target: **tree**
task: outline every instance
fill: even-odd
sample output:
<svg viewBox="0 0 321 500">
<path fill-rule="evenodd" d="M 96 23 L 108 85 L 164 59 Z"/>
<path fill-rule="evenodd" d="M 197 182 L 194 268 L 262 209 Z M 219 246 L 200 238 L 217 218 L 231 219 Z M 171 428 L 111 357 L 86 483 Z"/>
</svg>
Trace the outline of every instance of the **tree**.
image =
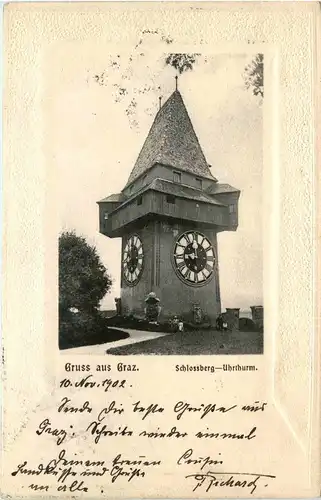
<svg viewBox="0 0 321 500">
<path fill-rule="evenodd" d="M 246 66 L 244 72 L 243 76 L 246 88 L 249 89 L 251 88 L 255 96 L 259 96 L 263 98 L 264 94 L 264 59 L 263 54 L 257 54 L 251 62 L 251 63 Z"/>
<path fill-rule="evenodd" d="M 197 58 L 201 55 L 200 54 L 174 53 L 168 55 L 165 61 L 165 64 L 173 67 L 181 74 L 186 71 L 190 71 L 192 70 Z"/>
<path fill-rule="evenodd" d="M 102 262 L 101 262 L 95 247 L 89 245 L 83 237 L 78 236 L 72 231 L 62 232 L 59 238 L 59 307 L 61 314 L 73 308 L 83 312 L 92 312 L 97 311 L 100 301 L 109 290 L 112 284 L 112 280 Z"/>
</svg>

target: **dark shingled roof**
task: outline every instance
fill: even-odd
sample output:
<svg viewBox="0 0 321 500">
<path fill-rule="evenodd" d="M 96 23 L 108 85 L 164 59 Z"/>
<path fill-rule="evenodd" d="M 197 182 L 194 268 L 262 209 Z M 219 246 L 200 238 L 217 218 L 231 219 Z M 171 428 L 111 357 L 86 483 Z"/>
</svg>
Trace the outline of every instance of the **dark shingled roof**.
<svg viewBox="0 0 321 500">
<path fill-rule="evenodd" d="M 128 198 L 120 205 L 114 210 L 117 211 L 147 191 L 153 190 L 154 191 L 166 194 L 170 194 L 180 198 L 190 199 L 204 203 L 221 206 L 227 206 L 220 200 L 218 200 L 203 191 L 184 185 L 172 182 L 164 179 L 156 178 L 152 182 L 145 186 Z M 106 201 L 105 199 L 100 201 Z"/>
<path fill-rule="evenodd" d="M 158 112 L 128 180 L 126 186 L 130 184 L 141 175 L 149 169 L 156 163 L 167 165 L 182 170 L 186 171 L 198 176 L 216 180 L 211 173 L 208 165 L 197 138 L 180 92 L 176 89 Z"/>
<path fill-rule="evenodd" d="M 207 192 L 216 195 L 214 194 L 229 193 L 235 192 L 239 192 L 241 191 L 228 184 L 218 184 L 220 183 L 212 185 L 207 189 Z"/>
<path fill-rule="evenodd" d="M 167 194 L 171 194 L 175 196 L 190 199 L 201 202 L 210 204 L 215 205 L 225 206 L 222 202 L 217 200 L 212 196 L 210 196 L 203 191 L 184 185 L 176 183 L 167 180 L 156 178 L 152 183 L 148 185 L 148 189 L 150 189 Z"/>
<path fill-rule="evenodd" d="M 114 193 L 116 194 L 112 194 L 105 198 L 99 201 L 98 203 L 105 202 L 122 202 L 126 199 L 122 193 Z"/>
</svg>

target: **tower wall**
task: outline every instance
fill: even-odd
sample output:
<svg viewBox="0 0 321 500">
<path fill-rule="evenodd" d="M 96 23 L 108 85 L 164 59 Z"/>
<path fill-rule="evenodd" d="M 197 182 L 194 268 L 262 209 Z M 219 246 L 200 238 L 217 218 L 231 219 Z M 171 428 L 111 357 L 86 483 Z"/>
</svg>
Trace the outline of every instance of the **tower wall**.
<svg viewBox="0 0 321 500">
<path fill-rule="evenodd" d="M 165 320 L 177 315 L 188 321 L 193 321 L 193 306 L 198 305 L 207 319 L 214 323 L 221 310 L 218 265 L 212 279 L 203 286 L 190 286 L 185 283 L 177 276 L 172 263 L 173 248 L 177 237 L 182 233 L 191 229 L 195 229 L 195 225 L 183 224 L 172 225 L 161 221 L 152 221 L 138 230 L 133 229 L 123 240 L 123 247 L 129 235 L 133 233 L 138 234 L 143 242 L 144 252 L 144 268 L 139 282 L 133 287 L 127 285 L 122 276 L 122 284 L 121 295 L 124 314 L 133 314 L 138 317 L 144 317 L 144 300 L 149 292 L 154 291 L 159 298 L 162 309 L 160 320 Z M 217 236 L 216 231 L 197 227 L 212 243 L 217 257 Z"/>
</svg>

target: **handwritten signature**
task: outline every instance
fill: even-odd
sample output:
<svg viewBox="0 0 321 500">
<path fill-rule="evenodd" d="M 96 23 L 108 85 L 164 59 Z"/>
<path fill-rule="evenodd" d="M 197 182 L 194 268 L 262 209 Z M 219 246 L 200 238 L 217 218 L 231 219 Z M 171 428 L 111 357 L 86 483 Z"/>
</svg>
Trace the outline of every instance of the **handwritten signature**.
<svg viewBox="0 0 321 500">
<path fill-rule="evenodd" d="M 264 479 L 266 480 L 275 478 L 277 476 L 265 474 L 252 473 L 230 472 L 215 472 L 209 471 L 205 473 L 201 472 L 185 476 L 186 479 L 193 478 L 196 484 L 194 486 L 193 491 L 195 491 L 203 486 L 207 492 L 213 487 L 245 488 L 250 489 L 250 493 L 253 494 L 257 487 L 260 480 Z M 268 483 L 263 486 L 267 487 Z"/>
</svg>

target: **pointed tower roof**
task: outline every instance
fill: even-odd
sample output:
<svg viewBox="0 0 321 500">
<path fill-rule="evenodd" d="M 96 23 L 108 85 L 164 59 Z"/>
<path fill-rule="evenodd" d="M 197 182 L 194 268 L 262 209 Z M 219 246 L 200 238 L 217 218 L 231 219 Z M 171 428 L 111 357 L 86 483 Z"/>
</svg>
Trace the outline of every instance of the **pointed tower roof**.
<svg viewBox="0 0 321 500">
<path fill-rule="evenodd" d="M 127 186 L 149 169 L 156 163 L 160 163 L 166 165 L 185 171 L 198 176 L 207 178 L 212 180 L 216 180 L 211 173 L 190 119 L 181 95 L 179 91 L 175 90 L 158 112 L 142 148 L 126 185 Z"/>
</svg>

